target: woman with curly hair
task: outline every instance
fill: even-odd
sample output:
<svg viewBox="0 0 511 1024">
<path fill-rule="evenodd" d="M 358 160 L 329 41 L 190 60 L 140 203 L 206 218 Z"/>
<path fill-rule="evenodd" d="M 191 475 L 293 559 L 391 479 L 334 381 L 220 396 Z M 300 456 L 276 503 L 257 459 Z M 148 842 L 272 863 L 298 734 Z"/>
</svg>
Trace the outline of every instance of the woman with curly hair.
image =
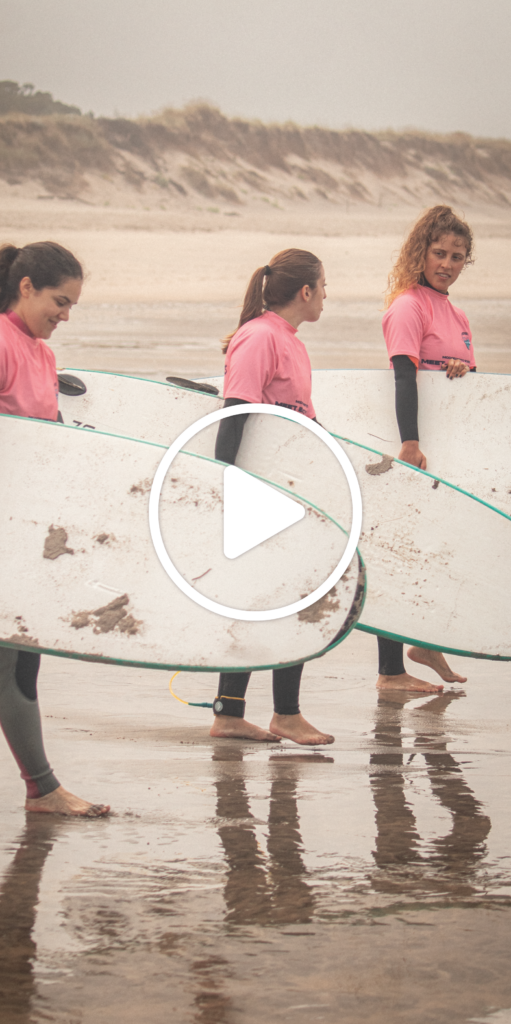
<svg viewBox="0 0 511 1024">
<path fill-rule="evenodd" d="M 463 311 L 452 305 L 449 298 L 449 289 L 456 281 L 464 267 L 472 263 L 473 238 L 471 230 L 448 206 L 435 206 L 425 212 L 415 225 L 405 242 L 390 275 L 383 324 L 383 331 L 395 378 L 396 413 L 402 446 L 399 455 L 401 460 L 421 469 L 427 469 L 426 455 L 419 448 L 417 370 L 444 371 L 449 379 L 462 378 L 467 372 L 476 370 L 469 323 Z M 402 643 L 378 636 L 379 664 L 378 688 L 433 692 L 443 690 L 443 685 L 434 685 L 409 675 L 404 668 Z M 407 653 L 411 661 L 432 667 L 445 682 L 465 682 L 465 678 L 452 672 L 442 652 L 413 646 Z"/>
</svg>

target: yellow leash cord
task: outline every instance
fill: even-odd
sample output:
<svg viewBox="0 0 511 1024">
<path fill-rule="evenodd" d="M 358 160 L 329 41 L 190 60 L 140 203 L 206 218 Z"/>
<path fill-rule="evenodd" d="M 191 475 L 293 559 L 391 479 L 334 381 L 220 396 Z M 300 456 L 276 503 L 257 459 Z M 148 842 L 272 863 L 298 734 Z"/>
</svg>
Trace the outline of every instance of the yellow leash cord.
<svg viewBox="0 0 511 1024">
<path fill-rule="evenodd" d="M 169 682 L 169 690 L 172 696 L 178 701 L 186 705 L 190 706 L 210 708 L 214 707 L 212 703 L 202 702 L 199 703 L 195 702 L 191 702 L 184 700 L 174 693 L 172 688 L 172 684 L 174 680 L 181 670 L 177 670 L 172 676 Z"/>
</svg>

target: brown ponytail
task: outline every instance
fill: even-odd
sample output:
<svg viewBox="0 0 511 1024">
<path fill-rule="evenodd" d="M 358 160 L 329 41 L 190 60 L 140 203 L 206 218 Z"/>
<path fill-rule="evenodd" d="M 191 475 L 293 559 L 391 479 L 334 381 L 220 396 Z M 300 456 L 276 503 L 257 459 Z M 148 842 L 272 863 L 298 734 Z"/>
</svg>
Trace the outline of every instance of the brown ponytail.
<svg viewBox="0 0 511 1024">
<path fill-rule="evenodd" d="M 286 249 L 276 254 L 266 266 L 258 268 L 252 275 L 246 292 L 242 310 L 237 328 L 225 337 L 222 342 L 222 351 L 225 353 L 233 336 L 239 328 L 249 321 L 262 315 L 265 309 L 279 308 L 288 305 L 305 284 L 314 290 L 321 275 L 322 263 L 313 253 L 299 249 Z"/>
<path fill-rule="evenodd" d="M 80 263 L 69 250 L 54 242 L 35 242 L 20 248 L 8 243 L 0 247 L 0 312 L 6 312 L 18 298 L 20 281 L 27 276 L 37 291 L 47 287 L 57 288 L 63 280 L 70 278 L 83 280 L 83 269 Z"/>
</svg>

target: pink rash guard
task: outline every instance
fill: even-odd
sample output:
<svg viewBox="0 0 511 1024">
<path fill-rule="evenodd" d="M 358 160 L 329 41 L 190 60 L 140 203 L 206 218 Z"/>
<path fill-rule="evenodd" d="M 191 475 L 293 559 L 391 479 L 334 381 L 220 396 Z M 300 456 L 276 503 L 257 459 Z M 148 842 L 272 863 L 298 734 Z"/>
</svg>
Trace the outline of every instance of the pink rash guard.
<svg viewBox="0 0 511 1024">
<path fill-rule="evenodd" d="M 443 363 L 452 358 L 461 360 L 471 369 L 476 366 L 469 323 L 463 311 L 452 305 L 447 295 L 419 284 L 399 295 L 393 302 L 383 317 L 382 326 L 390 360 L 396 355 L 407 355 L 420 370 L 441 370 Z"/>
<path fill-rule="evenodd" d="M 34 338 L 25 324 L 17 314 L 12 312 L 0 314 L 0 413 L 56 421 L 58 414 L 58 384 L 55 355 L 43 339 Z"/>
<path fill-rule="evenodd" d="M 276 313 L 268 311 L 240 327 L 231 340 L 226 356 L 224 398 L 238 398 L 247 402 L 278 405 L 295 410 L 311 418 L 316 417 L 311 398 L 311 365 L 305 346 L 297 337 L 297 330 Z"/>
</svg>

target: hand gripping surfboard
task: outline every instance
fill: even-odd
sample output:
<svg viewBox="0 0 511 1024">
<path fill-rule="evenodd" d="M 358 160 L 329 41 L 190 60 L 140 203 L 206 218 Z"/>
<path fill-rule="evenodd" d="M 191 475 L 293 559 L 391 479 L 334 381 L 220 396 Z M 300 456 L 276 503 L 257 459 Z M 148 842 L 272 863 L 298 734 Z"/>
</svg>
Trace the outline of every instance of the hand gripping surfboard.
<svg viewBox="0 0 511 1024">
<path fill-rule="evenodd" d="M 427 470 L 436 478 L 446 480 L 511 515 L 511 374 L 468 373 L 462 378 L 449 380 L 443 372 L 420 371 L 417 376 L 419 403 L 418 425 L 421 449 L 427 457 Z M 395 394 L 393 370 L 355 370 L 313 370 L 313 402 L 319 422 L 331 433 L 398 457 L 401 445 L 395 412 Z M 222 377 L 199 382 L 218 387 L 222 394 Z"/>
<path fill-rule="evenodd" d="M 476 425 L 483 422 L 483 410 L 500 408 L 502 418 L 506 414 L 511 379 L 497 375 L 469 375 L 453 383 L 440 374 L 421 372 L 419 382 L 422 413 L 421 442 L 433 466 L 455 466 L 458 480 L 475 486 L 454 485 L 434 472 L 423 473 L 382 452 L 400 450 L 393 410 L 393 374 L 389 371 L 314 371 L 313 396 L 319 421 L 339 438 L 348 438 L 346 425 L 365 440 L 340 440 L 356 469 L 363 496 L 364 522 L 360 548 L 368 572 L 368 594 L 357 628 L 467 656 L 509 659 L 511 654 L 502 588 L 507 576 L 503 566 L 509 552 L 511 531 L 502 487 L 493 491 L 493 482 L 508 480 L 499 447 L 489 442 L 481 424 L 478 445 L 487 444 L 485 466 L 479 466 L 481 450 L 475 445 L 477 471 L 472 475 L 466 423 L 454 413 L 460 396 L 471 395 Z M 289 487 L 296 486 L 341 523 L 349 524 L 348 496 L 321 447 L 316 450 L 309 439 L 276 421 L 258 424 L 255 416 L 248 421 L 236 464 Z M 89 400 L 100 420 L 107 412 L 94 380 L 111 378 L 100 386 L 116 394 L 117 412 L 110 411 L 117 430 L 128 427 L 127 409 L 131 405 L 131 431 L 143 430 L 156 441 L 169 443 L 186 425 L 222 405 L 220 398 L 177 386 L 169 386 L 175 397 L 165 394 L 165 385 L 107 374 L 89 374 L 87 387 L 98 396 Z M 194 451 L 212 456 L 215 431 L 194 438 Z M 449 447 L 438 425 L 427 434 L 428 422 L 446 423 L 449 416 Z M 365 406 L 369 430 L 361 431 L 361 411 Z M 221 387 L 221 378 L 208 378 L 206 383 Z M 144 423 L 135 410 L 145 404 Z M 492 468 L 490 447 L 499 468 Z M 485 497 L 471 495 L 478 487 Z M 491 420 L 493 431 L 502 427 Z M 489 498 L 500 500 L 498 508 Z"/>
</svg>

